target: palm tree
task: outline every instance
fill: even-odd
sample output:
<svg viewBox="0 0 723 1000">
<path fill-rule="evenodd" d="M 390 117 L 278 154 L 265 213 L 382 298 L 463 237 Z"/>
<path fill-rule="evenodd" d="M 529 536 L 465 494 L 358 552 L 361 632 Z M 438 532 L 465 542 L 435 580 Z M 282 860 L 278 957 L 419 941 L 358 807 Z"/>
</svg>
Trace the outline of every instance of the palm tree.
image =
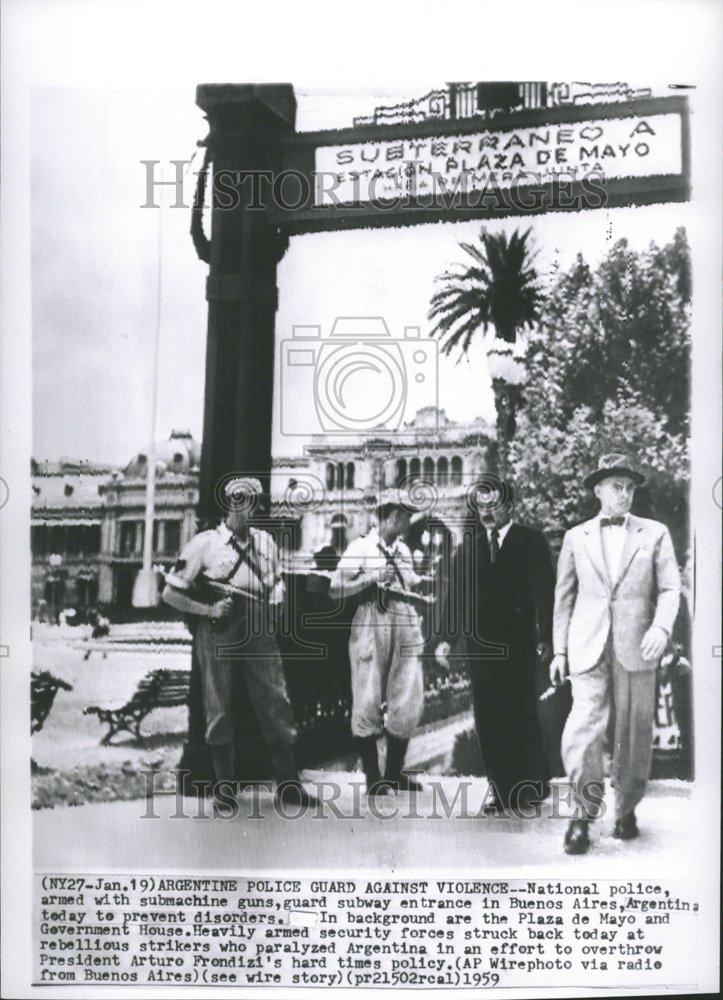
<svg viewBox="0 0 723 1000">
<path fill-rule="evenodd" d="M 509 239 L 505 233 L 492 234 L 484 230 L 480 233 L 481 246 L 464 243 L 459 245 L 474 260 L 472 265 L 457 264 L 457 269 L 447 271 L 435 279 L 442 285 L 432 297 L 428 318 L 436 322 L 430 335 L 439 337 L 442 353 L 448 356 L 457 349 L 461 357 L 467 354 L 473 337 L 480 327 L 484 335 L 492 325 L 498 340 L 514 346 L 522 330 L 532 327 L 539 317 L 540 292 L 528 230 L 522 233 L 516 230 Z M 506 473 L 508 444 L 515 431 L 515 414 L 521 400 L 519 384 L 522 372 L 521 365 L 513 360 L 511 350 L 504 352 L 488 350 L 488 360 L 495 398 L 497 431 L 498 470 L 502 476 Z"/>
</svg>

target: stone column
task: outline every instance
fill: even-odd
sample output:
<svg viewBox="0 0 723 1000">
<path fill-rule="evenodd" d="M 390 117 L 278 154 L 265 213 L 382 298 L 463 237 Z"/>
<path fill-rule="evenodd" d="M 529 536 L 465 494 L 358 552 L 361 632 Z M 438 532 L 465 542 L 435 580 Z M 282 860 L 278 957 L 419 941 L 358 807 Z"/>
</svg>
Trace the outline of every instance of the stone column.
<svg viewBox="0 0 723 1000">
<path fill-rule="evenodd" d="M 196 102 L 206 113 L 210 128 L 208 143 L 216 192 L 213 201 L 209 275 L 207 280 L 208 320 L 204 422 L 201 464 L 199 514 L 209 518 L 216 512 L 215 493 L 219 480 L 231 473 L 258 475 L 267 489 L 270 481 L 275 328 L 277 301 L 276 268 L 287 244 L 267 215 L 272 195 L 271 184 L 263 181 L 262 194 L 266 208 L 253 208 L 254 189 L 250 175 L 238 185 L 237 174 L 266 171 L 278 177 L 281 159 L 280 141 L 294 131 L 296 103 L 291 85 L 199 85 Z"/>
<path fill-rule="evenodd" d="M 291 85 L 239 85 L 205 84 L 198 86 L 196 99 L 210 123 L 207 144 L 213 179 L 211 239 L 203 254 L 210 266 L 207 284 L 208 316 L 203 437 L 199 485 L 199 516 L 202 521 L 213 520 L 218 513 L 217 491 L 220 481 L 234 473 L 259 477 L 266 490 L 270 489 L 275 323 L 278 298 L 276 280 L 277 266 L 287 243 L 270 220 L 271 183 L 262 187 L 266 208 L 253 207 L 256 190 L 248 173 L 265 171 L 277 177 L 281 164 L 281 140 L 294 132 L 296 104 Z M 204 741 L 204 724 L 198 663 L 193 655 L 189 699 L 189 734 L 180 767 L 188 768 L 190 780 L 210 777 L 208 749 Z"/>
</svg>

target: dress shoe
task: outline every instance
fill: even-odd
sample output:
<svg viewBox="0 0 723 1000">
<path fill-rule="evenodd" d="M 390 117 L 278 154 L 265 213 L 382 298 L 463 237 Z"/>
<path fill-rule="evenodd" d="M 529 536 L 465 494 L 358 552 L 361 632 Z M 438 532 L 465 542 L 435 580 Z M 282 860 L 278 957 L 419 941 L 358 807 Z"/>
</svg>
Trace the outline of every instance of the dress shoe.
<svg viewBox="0 0 723 1000">
<path fill-rule="evenodd" d="M 565 853 L 572 855 L 581 855 L 587 853 L 590 846 L 589 834 L 588 827 L 590 822 L 586 819 L 571 819 L 564 840 L 564 847 Z"/>
<path fill-rule="evenodd" d="M 639 837 L 639 831 L 634 811 L 633 810 L 616 820 L 613 832 L 613 837 L 623 840 L 630 840 Z"/>
<path fill-rule="evenodd" d="M 417 793 L 423 791 L 423 785 L 404 772 L 400 772 L 396 778 L 386 778 L 382 779 L 382 784 L 386 785 L 389 791 L 396 792 L 404 792 Z"/>
<path fill-rule="evenodd" d="M 382 778 L 378 780 L 367 784 L 367 791 L 366 793 L 368 798 L 380 798 L 388 796 L 395 790 L 392 783 L 386 779 Z"/>
</svg>

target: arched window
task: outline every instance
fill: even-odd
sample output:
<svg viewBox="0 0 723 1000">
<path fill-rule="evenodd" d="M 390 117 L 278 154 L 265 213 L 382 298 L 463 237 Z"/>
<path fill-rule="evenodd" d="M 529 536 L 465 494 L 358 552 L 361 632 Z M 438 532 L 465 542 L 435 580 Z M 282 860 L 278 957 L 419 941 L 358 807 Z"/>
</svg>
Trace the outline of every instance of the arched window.
<svg viewBox="0 0 723 1000">
<path fill-rule="evenodd" d="M 331 520 L 331 532 L 332 536 L 331 543 L 334 549 L 339 553 L 343 553 L 347 544 L 347 519 L 345 515 L 341 514 L 334 514 Z"/>
<path fill-rule="evenodd" d="M 397 460 L 395 468 L 395 485 L 398 487 L 402 485 L 407 476 L 407 463 L 406 459 L 402 458 Z"/>
<path fill-rule="evenodd" d="M 435 480 L 435 465 L 434 460 L 430 457 L 426 457 L 423 462 L 423 481 L 428 484 L 433 484 Z"/>
<path fill-rule="evenodd" d="M 338 461 L 335 465 L 335 489 L 339 490 L 343 490 L 345 485 L 344 478 L 344 463 Z"/>
<path fill-rule="evenodd" d="M 326 466 L 326 486 L 327 490 L 332 491 L 335 486 L 335 468 L 333 464 L 329 462 Z"/>
<path fill-rule="evenodd" d="M 453 456 L 451 460 L 451 481 L 452 485 L 461 485 L 462 481 L 462 459 L 458 456 Z"/>
<path fill-rule="evenodd" d="M 449 472 L 449 464 L 446 457 L 442 456 L 437 460 L 437 479 L 440 486 L 445 486 L 448 484 Z"/>
<path fill-rule="evenodd" d="M 409 478 L 412 480 L 419 480 L 421 473 L 421 464 L 419 458 L 415 457 L 410 460 L 409 465 Z"/>
<path fill-rule="evenodd" d="M 355 483 L 355 467 L 354 462 L 350 461 L 346 463 L 345 474 L 345 487 L 348 489 L 354 489 Z"/>
</svg>

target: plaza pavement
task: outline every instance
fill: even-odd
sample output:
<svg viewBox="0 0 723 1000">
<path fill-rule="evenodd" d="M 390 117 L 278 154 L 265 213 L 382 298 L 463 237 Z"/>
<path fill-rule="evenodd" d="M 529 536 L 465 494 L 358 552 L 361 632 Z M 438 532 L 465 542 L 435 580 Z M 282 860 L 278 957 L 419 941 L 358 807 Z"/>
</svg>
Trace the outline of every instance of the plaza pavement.
<svg viewBox="0 0 723 1000">
<path fill-rule="evenodd" d="M 375 868 L 389 872 L 415 869 L 467 871 L 482 874 L 513 867 L 519 877 L 577 877 L 649 879 L 672 873 L 681 878 L 694 862 L 690 854 L 692 811 L 690 807 L 691 786 L 679 781 L 655 781 L 638 810 L 641 838 L 624 844 L 611 838 L 612 814 L 596 823 L 591 854 L 581 858 L 566 857 L 561 850 L 566 818 L 551 818 L 552 800 L 548 799 L 539 818 L 533 820 L 476 818 L 486 793 L 486 780 L 429 775 L 424 777 L 425 791 L 414 798 L 404 793 L 380 801 L 374 816 L 361 789 L 361 774 L 353 772 L 304 772 L 311 791 L 320 780 L 327 804 L 296 819 L 285 819 L 275 810 L 271 791 L 241 793 L 237 818 L 214 818 L 208 805 L 199 817 L 196 801 L 163 794 L 150 801 L 127 801 L 40 810 L 33 814 L 35 869 L 42 872 L 162 871 L 172 869 L 226 872 L 319 868 L 344 871 Z M 461 779 L 467 782 L 467 817 L 444 815 L 444 798 L 452 803 Z M 564 787 L 560 787 L 561 804 L 566 798 Z M 328 799 L 338 791 L 333 806 Z"/>
<path fill-rule="evenodd" d="M 654 781 L 638 812 L 642 835 L 638 841 L 623 844 L 610 838 L 611 816 L 596 824 L 592 852 L 584 858 L 566 858 L 560 849 L 565 827 L 565 786 L 559 786 L 560 818 L 551 818 L 551 799 L 545 805 L 542 817 L 532 820 L 474 818 L 487 794 L 484 778 L 461 779 L 433 773 L 448 766 L 455 735 L 473 726 L 470 712 L 429 727 L 413 737 L 406 765 L 426 769 L 426 791 L 417 797 L 414 809 L 410 795 L 398 795 L 380 803 L 376 816 L 368 808 L 359 773 L 306 771 L 310 790 L 320 780 L 328 804 L 295 820 L 276 815 L 270 791 L 259 794 L 255 811 L 260 818 L 247 818 L 255 810 L 251 793 L 242 793 L 236 819 L 197 818 L 194 800 L 183 800 L 187 818 L 173 818 L 178 806 L 174 795 L 159 795 L 152 802 L 155 819 L 142 818 L 147 811 L 145 800 L 107 802 L 38 810 L 33 813 L 35 867 L 41 871 L 215 870 L 222 871 L 323 868 L 341 871 L 352 869 L 450 869 L 494 873 L 505 867 L 537 877 L 571 877 L 593 872 L 597 879 L 609 865 L 610 878 L 653 878 L 672 871 L 680 875 L 691 866 L 690 848 L 693 818 L 692 785 L 676 781 Z M 48 630 L 48 636 L 36 636 L 35 653 L 40 663 L 60 675 L 67 671 L 74 690 L 59 693 L 47 723 L 32 743 L 36 763 L 57 768 L 100 762 L 148 766 L 149 747 L 126 739 L 111 747 L 98 746 L 102 728 L 82 711 L 90 703 L 115 703 L 127 698 L 146 671 L 159 663 L 159 654 L 121 652 L 87 661 L 60 630 Z M 147 724 L 153 736 L 177 760 L 186 725 L 185 708 L 155 712 Z M 467 781 L 467 818 L 444 816 L 444 801 L 453 802 L 461 780 Z M 162 654 L 163 666 L 181 667 L 188 662 L 188 651 L 168 650 Z"/>
</svg>

